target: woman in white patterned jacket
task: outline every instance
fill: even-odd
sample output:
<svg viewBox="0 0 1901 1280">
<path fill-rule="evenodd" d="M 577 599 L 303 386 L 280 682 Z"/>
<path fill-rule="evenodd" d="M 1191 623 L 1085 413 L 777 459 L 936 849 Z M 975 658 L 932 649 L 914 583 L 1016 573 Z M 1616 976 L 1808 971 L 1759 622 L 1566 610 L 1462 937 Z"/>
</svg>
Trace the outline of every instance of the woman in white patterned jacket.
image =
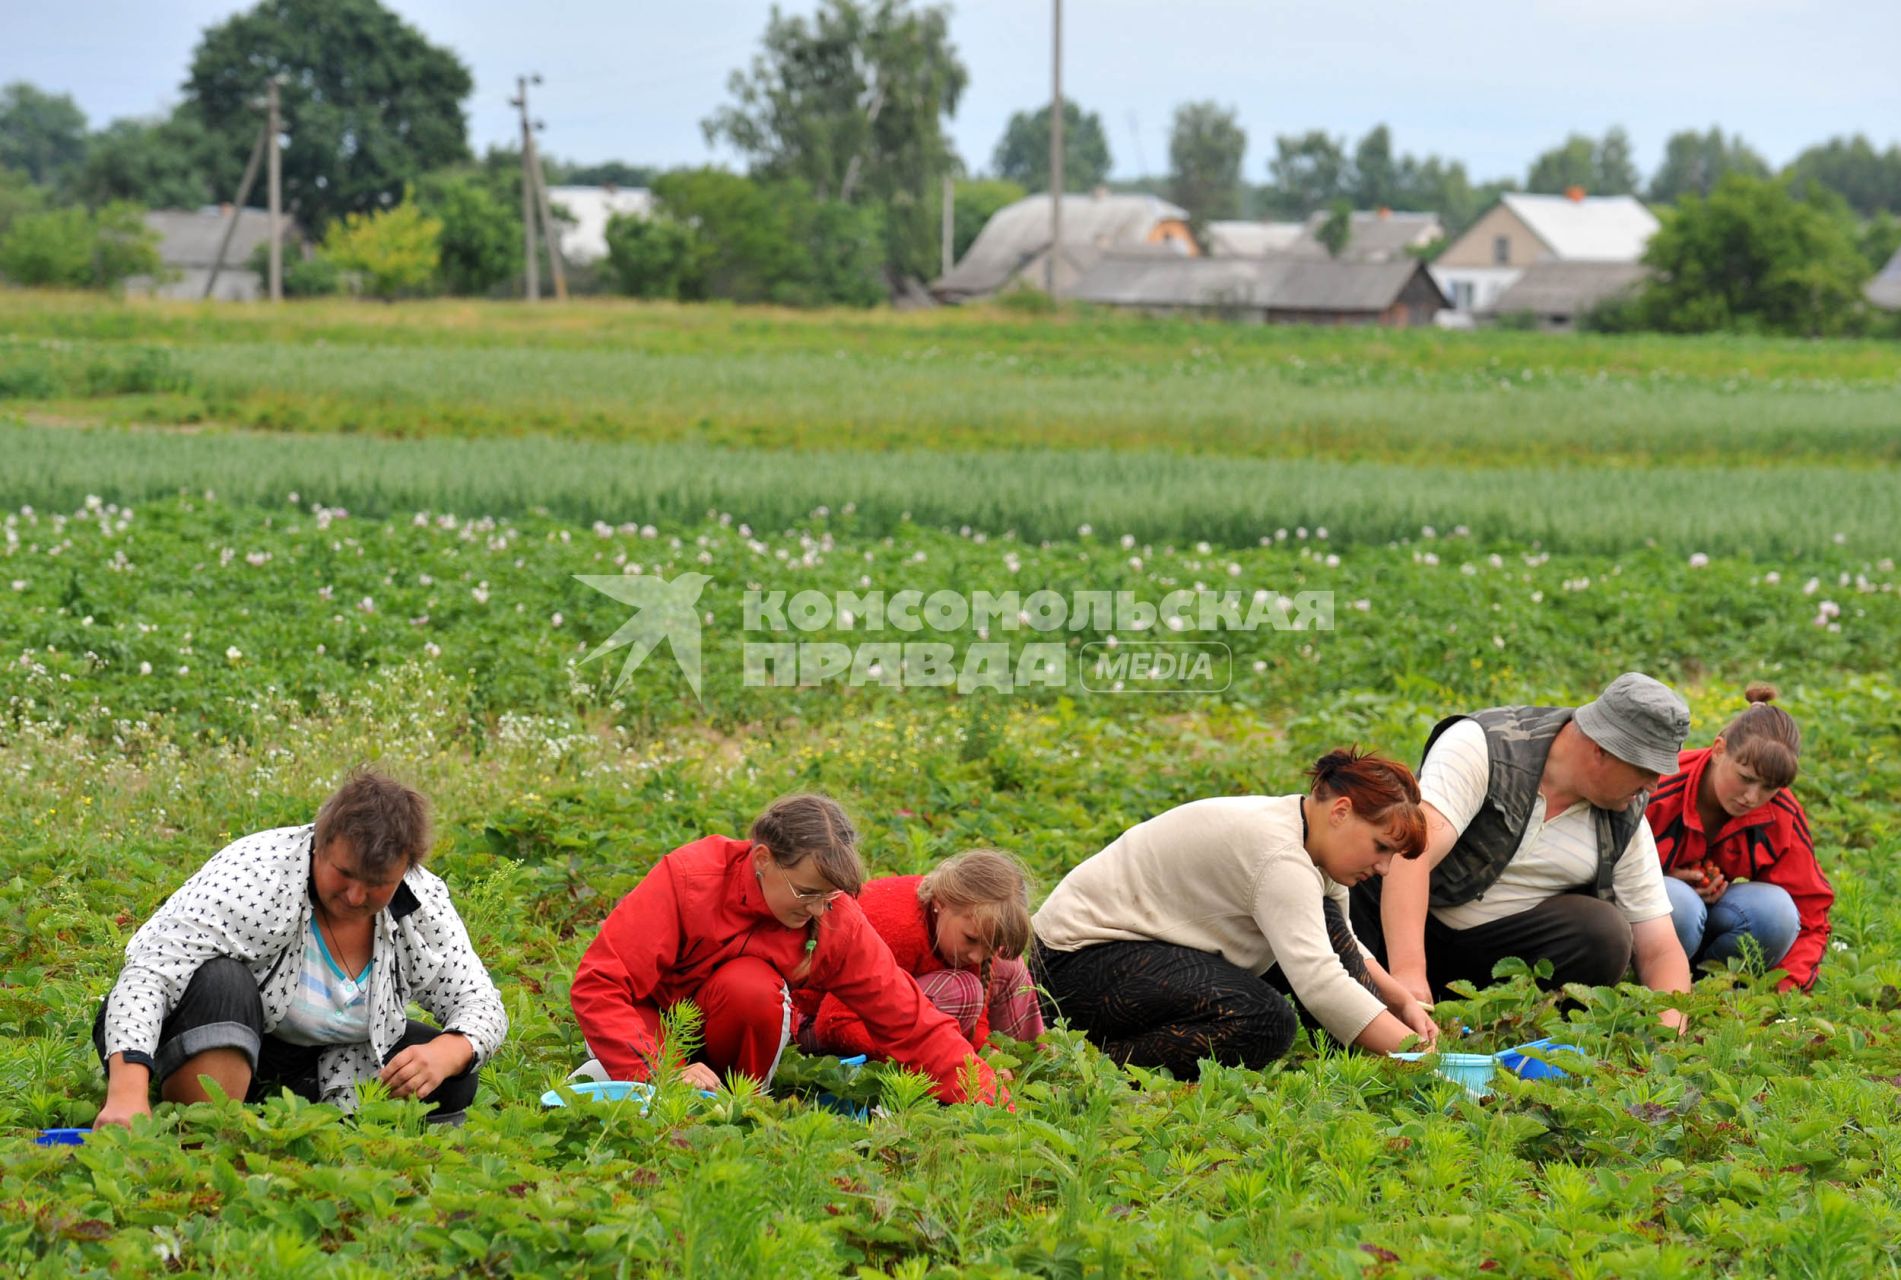
<svg viewBox="0 0 1901 1280">
<path fill-rule="evenodd" d="M 302 1096 L 354 1110 L 358 1082 L 380 1078 L 395 1096 L 433 1100 L 432 1120 L 458 1121 L 475 1094 L 478 1066 L 496 1050 L 508 1030 L 505 1008 L 439 878 L 421 866 L 432 842 L 427 802 L 412 789 L 372 771 L 362 769 L 323 804 L 313 825 L 268 830 L 234 841 L 191 877 L 128 942 L 124 968 L 94 1022 L 94 1043 L 108 1076 L 108 1093 L 95 1124 L 125 1124 L 148 1111 L 154 1084 L 163 1100 L 181 1103 L 207 1100 L 201 1077 L 209 1077 L 229 1096 L 256 1101 L 286 1087 Z M 441 1031 L 406 1016 L 412 1000 L 441 1022 Z"/>
</svg>

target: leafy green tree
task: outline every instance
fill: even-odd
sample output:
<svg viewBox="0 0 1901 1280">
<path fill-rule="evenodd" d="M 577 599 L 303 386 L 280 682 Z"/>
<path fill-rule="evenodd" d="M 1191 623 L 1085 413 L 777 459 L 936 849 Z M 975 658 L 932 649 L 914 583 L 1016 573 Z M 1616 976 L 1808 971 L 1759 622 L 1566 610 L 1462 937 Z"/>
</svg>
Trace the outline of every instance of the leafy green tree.
<svg viewBox="0 0 1901 1280">
<path fill-rule="evenodd" d="M 415 196 L 420 211 L 441 221 L 440 252 L 442 284 L 449 293 L 482 296 L 522 271 L 523 238 L 519 206 L 503 203 L 478 171 L 443 171 L 425 176 L 417 185 Z"/>
<path fill-rule="evenodd" d="M 69 95 L 49 93 L 26 81 L 14 81 L 0 89 L 0 167 L 22 171 L 36 184 L 56 189 L 64 184 L 83 162 L 86 146 L 87 118 Z"/>
<path fill-rule="evenodd" d="M 1541 154 L 1532 163 L 1525 186 L 1530 193 L 1562 194 L 1572 187 L 1578 187 L 1593 195 L 1607 196 L 1635 193 L 1639 184 L 1639 176 L 1632 158 L 1630 140 L 1622 127 L 1612 127 L 1601 140 L 1573 133 L 1559 146 Z"/>
<path fill-rule="evenodd" d="M 4 235 L 15 220 L 25 215 L 37 212 L 44 208 L 47 200 L 46 190 L 35 183 L 23 172 L 0 167 L 0 235 Z"/>
<path fill-rule="evenodd" d="M 1403 162 L 1395 156 L 1389 127 L 1382 123 L 1368 132 L 1355 147 L 1352 171 L 1353 201 L 1356 207 L 1368 210 L 1402 207 L 1409 203 L 1406 179 L 1413 164 L 1409 156 Z"/>
<path fill-rule="evenodd" d="M 1326 217 L 1314 234 L 1332 258 L 1338 258 L 1346 249 L 1351 237 L 1351 217 L 1353 210 L 1351 202 L 1343 197 L 1335 200 Z"/>
<path fill-rule="evenodd" d="M 645 217 L 617 214 L 610 218 L 606 230 L 609 269 L 623 293 L 636 297 L 654 299 L 678 299 L 699 280 L 703 247 L 692 227 L 666 213 Z"/>
<path fill-rule="evenodd" d="M 1676 332 L 1735 330 L 1815 336 L 1855 331 L 1864 320 L 1860 289 L 1869 272 L 1848 219 L 1825 202 L 1798 198 L 1788 182 L 1733 173 L 1721 179 L 1709 197 L 1684 196 L 1674 210 L 1665 209 L 1661 227 L 1648 246 L 1643 260 L 1656 272 L 1637 300 L 1636 315 L 1647 327 Z"/>
<path fill-rule="evenodd" d="M 1246 145 L 1246 134 L 1238 122 L 1236 111 L 1209 101 L 1182 104 L 1176 108 L 1170 135 L 1170 198 L 1201 222 L 1238 216 L 1241 203 L 1241 167 Z"/>
<path fill-rule="evenodd" d="M 702 122 L 708 142 L 726 141 L 748 159 L 754 175 L 767 182 L 799 181 L 818 199 L 875 209 L 887 235 L 883 266 L 894 277 L 933 274 L 937 255 L 930 194 L 958 164 L 943 122 L 954 113 L 969 77 L 949 37 L 948 10 L 938 6 L 913 7 L 911 0 L 824 0 L 810 19 L 773 10 L 760 52 L 746 71 L 733 73 L 727 85 L 734 101 Z"/>
<path fill-rule="evenodd" d="M 0 241 L 0 275 L 19 285 L 79 288 L 116 288 L 133 276 L 158 274 L 162 268 L 157 249 L 158 235 L 143 222 L 143 210 L 128 203 L 114 203 L 95 211 L 72 207 L 29 213 L 15 218 Z"/>
<path fill-rule="evenodd" d="M 1320 130 L 1312 130 L 1302 135 L 1279 135 L 1275 139 L 1276 154 L 1269 164 L 1273 194 L 1271 201 L 1275 212 L 1287 217 L 1303 217 L 1317 210 L 1329 208 L 1338 200 L 1352 198 L 1352 173 L 1343 138 L 1337 139 Z"/>
<path fill-rule="evenodd" d="M 1013 113 L 993 154 L 991 165 L 999 179 L 1017 184 L 1032 192 L 1047 193 L 1050 185 L 1050 109 L 1047 104 L 1033 111 Z M 1064 189 L 1068 192 L 1087 192 L 1105 181 L 1113 162 L 1106 133 L 1099 114 L 1084 111 L 1075 101 L 1066 97 L 1063 103 L 1063 141 Z"/>
<path fill-rule="evenodd" d="M 1901 248 L 1901 220 L 1884 211 L 1869 220 L 1860 231 L 1859 247 L 1865 259 L 1874 271 L 1880 272 Z"/>
<path fill-rule="evenodd" d="M 965 179 L 954 183 L 953 222 L 953 258 L 961 259 L 993 215 L 1000 209 L 1025 198 L 1028 194 L 1025 188 L 1016 183 L 998 179 Z"/>
<path fill-rule="evenodd" d="M 73 183 L 75 196 L 92 206 L 123 199 L 150 208 L 195 208 L 218 201 L 209 176 L 218 163 L 212 155 L 213 142 L 190 112 L 180 112 L 161 120 L 118 119 L 89 139 L 85 160 Z"/>
<path fill-rule="evenodd" d="M 365 292 L 387 300 L 402 294 L 423 292 L 434 280 L 441 266 L 440 240 L 444 224 L 438 219 L 424 214 L 413 199 L 407 198 L 393 208 L 366 214 L 349 214 L 331 225 L 321 251 L 339 270 L 356 273 Z"/>
<path fill-rule="evenodd" d="M 555 185 L 612 186 L 622 188 L 648 188 L 660 171 L 651 166 L 636 165 L 620 161 L 609 161 L 588 165 L 559 162 L 543 155 L 543 164 L 549 183 Z"/>
<path fill-rule="evenodd" d="M 1839 193 L 1855 211 L 1866 217 L 1882 211 L 1901 214 L 1901 144 L 1891 145 L 1885 152 L 1877 150 L 1864 135 L 1858 134 L 1848 138 L 1836 137 L 1801 152 L 1782 174 L 1797 183 L 1817 181 Z"/>
<path fill-rule="evenodd" d="M 263 0 L 255 7 L 207 30 L 195 52 L 185 86 L 186 106 L 200 118 L 213 139 L 217 166 L 211 176 L 217 191 L 234 190 L 262 119 L 254 105 L 273 75 L 282 75 L 281 101 L 288 142 L 282 161 L 285 204 L 314 235 L 346 213 L 365 213 L 394 206 L 415 176 L 468 159 L 463 103 L 473 87 L 469 71 L 451 51 L 436 46 L 376 0 Z"/>
<path fill-rule="evenodd" d="M 1767 162 L 1738 135 L 1726 136 L 1719 127 L 1713 126 L 1706 134 L 1687 129 L 1674 134 L 1666 141 L 1664 157 L 1650 185 L 1649 198 L 1654 202 L 1669 203 L 1689 194 L 1707 196 L 1725 175 L 1734 172 L 1753 177 L 1768 177 L 1771 171 Z"/>
</svg>

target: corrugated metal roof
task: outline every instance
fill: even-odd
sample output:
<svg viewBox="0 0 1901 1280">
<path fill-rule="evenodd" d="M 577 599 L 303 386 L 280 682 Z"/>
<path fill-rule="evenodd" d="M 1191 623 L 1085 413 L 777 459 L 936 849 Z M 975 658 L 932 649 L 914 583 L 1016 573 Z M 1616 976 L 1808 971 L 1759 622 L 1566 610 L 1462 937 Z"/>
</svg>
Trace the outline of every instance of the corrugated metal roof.
<svg viewBox="0 0 1901 1280">
<path fill-rule="evenodd" d="M 1901 310 L 1901 250 L 1898 250 L 1878 275 L 1866 286 L 1865 295 L 1874 305 L 1891 310 Z"/>
<path fill-rule="evenodd" d="M 1444 229 L 1436 213 L 1400 211 L 1354 211 L 1350 216 L 1348 241 L 1336 260 L 1350 262 L 1392 262 L 1408 256 L 1407 250 L 1429 244 L 1444 236 Z M 1331 215 L 1316 212 L 1307 219 L 1299 236 L 1285 249 L 1288 255 L 1312 259 L 1333 258 L 1319 237 L 1319 232 Z"/>
<path fill-rule="evenodd" d="M 1207 225 L 1207 250 L 1210 256 L 1257 258 L 1288 248 L 1302 233 L 1304 224 L 1295 222 L 1216 221 Z"/>
<path fill-rule="evenodd" d="M 1557 259 L 1571 261 L 1637 262 L 1660 223 L 1635 196 L 1585 197 L 1575 200 L 1567 196 L 1508 193 L 1500 199 L 1552 252 Z"/>
<path fill-rule="evenodd" d="M 155 210 L 144 214 L 145 225 L 159 234 L 158 252 L 162 263 L 171 268 L 211 267 L 228 223 L 228 215 L 216 206 L 199 210 Z M 224 259 L 226 268 L 245 266 L 257 246 L 268 242 L 269 215 L 266 211 L 249 208 L 236 209 L 237 226 Z M 298 240 L 298 232 L 291 220 L 285 216 L 283 223 L 285 244 Z"/>
<path fill-rule="evenodd" d="M 1587 262 L 1543 262 L 1527 267 L 1517 280 L 1497 298 L 1492 309 L 1497 313 L 1530 312 L 1542 315 L 1577 315 L 1612 297 L 1635 289 L 1649 274 L 1649 269 L 1639 263 Z"/>
<path fill-rule="evenodd" d="M 578 264 L 598 261 L 607 257 L 606 226 L 613 215 L 622 214 L 645 218 L 651 215 L 654 201 L 651 192 L 644 188 L 626 188 L 599 186 L 552 186 L 547 189 L 551 204 L 560 206 L 572 221 L 561 226 L 560 247 L 564 260 Z"/>
<path fill-rule="evenodd" d="M 997 292 L 1047 250 L 1050 241 L 1051 203 L 1048 195 L 1034 195 L 999 209 L 988 221 L 961 261 L 932 287 L 936 292 L 975 296 Z M 1067 194 L 1062 197 L 1063 260 L 1085 267 L 1098 255 L 1115 247 L 1144 243 L 1157 224 L 1170 220 L 1186 221 L 1188 214 L 1179 207 L 1151 195 Z"/>
<path fill-rule="evenodd" d="M 1181 308 L 1194 307 L 1326 312 L 1333 311 L 1379 312 L 1392 305 L 1416 275 L 1425 274 L 1424 264 L 1412 259 L 1385 263 L 1356 263 L 1327 260 L 1180 258 L 1152 252 L 1118 252 L 1106 255 L 1080 279 L 1072 293 L 1075 298 L 1109 305 Z"/>
</svg>

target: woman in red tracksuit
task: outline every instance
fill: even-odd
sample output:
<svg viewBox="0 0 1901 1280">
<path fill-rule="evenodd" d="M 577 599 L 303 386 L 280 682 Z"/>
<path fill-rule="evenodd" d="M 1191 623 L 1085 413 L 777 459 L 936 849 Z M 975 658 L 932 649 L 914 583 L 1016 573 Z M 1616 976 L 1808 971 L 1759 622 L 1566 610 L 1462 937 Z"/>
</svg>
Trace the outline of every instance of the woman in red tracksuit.
<svg viewBox="0 0 1901 1280">
<path fill-rule="evenodd" d="M 777 801 L 753 823 L 746 840 L 711 835 L 672 851 L 618 904 L 583 957 L 571 989 L 571 1005 L 593 1054 L 614 1080 L 646 1080 L 660 1051 L 660 1012 L 690 998 L 701 1011 L 701 1050 L 682 1075 L 701 1088 L 718 1088 L 722 1072 L 735 1072 L 768 1083 L 792 1031 L 793 990 L 834 994 L 864 1022 L 881 1056 L 934 1078 L 939 1099 L 964 1102 L 966 1077 L 975 1082 L 974 1100 L 997 1101 L 996 1079 L 954 1022 L 928 1002 L 867 921 L 854 896 L 865 878 L 852 825 L 836 803 L 820 795 L 796 795 Z"/>
<path fill-rule="evenodd" d="M 926 875 L 884 877 L 866 884 L 858 899 L 864 913 L 891 950 L 897 965 L 916 979 L 927 1000 L 951 1017 L 976 1050 L 983 1048 L 992 1030 L 1016 1040 L 1033 1040 L 1045 1030 L 1040 1008 L 1023 956 L 1031 937 L 1028 881 L 1019 862 L 1006 852 L 975 848 L 948 858 Z M 879 1054 L 871 1032 L 842 1000 L 807 990 L 794 997 L 801 1016 L 798 1044 L 807 1053 Z"/>
<path fill-rule="evenodd" d="M 1660 783 L 1646 811 L 1662 861 L 1678 936 L 1691 963 L 1741 955 L 1744 937 L 1753 938 L 1766 966 L 1787 971 L 1780 989 L 1810 989 L 1826 949 L 1833 890 L 1819 868 L 1805 812 L 1788 787 L 1796 775 L 1801 735 L 1791 716 L 1771 704 L 1777 693 L 1771 685 L 1755 684 L 1746 693 L 1750 706 L 1729 723 L 1710 748 L 1680 753 L 1680 771 Z"/>
</svg>

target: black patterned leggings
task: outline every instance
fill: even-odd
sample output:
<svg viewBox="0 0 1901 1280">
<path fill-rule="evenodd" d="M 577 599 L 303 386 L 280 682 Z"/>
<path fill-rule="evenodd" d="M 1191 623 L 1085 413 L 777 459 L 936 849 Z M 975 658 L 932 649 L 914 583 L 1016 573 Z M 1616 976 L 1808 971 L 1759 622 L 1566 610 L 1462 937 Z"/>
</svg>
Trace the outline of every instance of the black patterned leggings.
<svg viewBox="0 0 1901 1280">
<path fill-rule="evenodd" d="M 1277 988 L 1278 968 L 1259 978 L 1211 953 L 1166 943 L 1117 941 L 1061 952 L 1037 946 L 1032 949 L 1032 973 L 1043 995 L 1045 1019 L 1065 1018 L 1118 1064 L 1167 1068 L 1180 1079 L 1197 1078 L 1201 1059 L 1256 1070 L 1286 1054 L 1301 1020 L 1290 1000 Z M 1370 978 L 1342 914 L 1329 899 L 1325 904 L 1329 935 L 1350 975 L 1371 988 Z"/>
</svg>

